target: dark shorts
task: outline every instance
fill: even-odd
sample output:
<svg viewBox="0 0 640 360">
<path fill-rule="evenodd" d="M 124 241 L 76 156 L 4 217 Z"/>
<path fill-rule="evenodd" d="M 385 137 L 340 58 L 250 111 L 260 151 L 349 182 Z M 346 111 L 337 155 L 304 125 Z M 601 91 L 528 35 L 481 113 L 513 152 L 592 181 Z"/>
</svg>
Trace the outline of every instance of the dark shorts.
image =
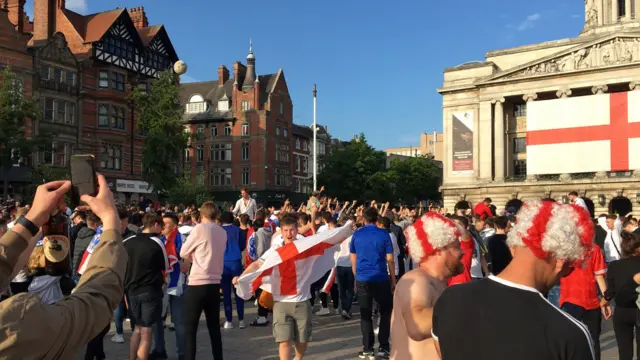
<svg viewBox="0 0 640 360">
<path fill-rule="evenodd" d="M 154 291 L 127 296 L 129 308 L 129 313 L 132 318 L 136 326 L 146 327 L 150 327 L 159 320 L 161 320 L 162 316 L 163 302 L 162 303 L 163 294 L 162 290 L 154 290 Z"/>
</svg>

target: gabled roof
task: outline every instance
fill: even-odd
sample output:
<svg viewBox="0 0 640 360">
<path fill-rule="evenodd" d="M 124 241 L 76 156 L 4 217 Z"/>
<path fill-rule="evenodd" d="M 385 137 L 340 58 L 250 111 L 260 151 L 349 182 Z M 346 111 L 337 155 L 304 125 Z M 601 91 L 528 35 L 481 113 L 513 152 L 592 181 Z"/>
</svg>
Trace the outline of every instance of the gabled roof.
<svg viewBox="0 0 640 360">
<path fill-rule="evenodd" d="M 138 33 L 144 45 L 144 46 L 148 46 L 158 33 L 163 27 L 163 25 L 159 24 L 161 25 L 156 25 L 140 29 L 138 29 Z"/>
<path fill-rule="evenodd" d="M 292 132 L 293 136 L 309 139 L 313 137 L 313 130 L 308 126 L 303 125 L 293 124 L 292 128 Z"/>
<path fill-rule="evenodd" d="M 114 23 L 127 9 L 122 8 L 112 10 L 88 15 L 82 15 L 67 9 L 62 10 L 65 15 L 74 27 L 76 31 L 80 36 L 87 43 L 99 41 Z"/>
</svg>

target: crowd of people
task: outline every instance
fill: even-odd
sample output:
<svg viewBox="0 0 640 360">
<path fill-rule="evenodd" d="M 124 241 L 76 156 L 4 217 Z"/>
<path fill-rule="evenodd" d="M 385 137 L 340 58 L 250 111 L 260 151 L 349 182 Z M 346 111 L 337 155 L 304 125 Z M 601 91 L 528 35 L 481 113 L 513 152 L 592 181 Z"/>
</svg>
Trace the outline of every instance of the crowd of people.
<svg viewBox="0 0 640 360">
<path fill-rule="evenodd" d="M 70 182 L 55 182 L 39 186 L 32 206 L 16 203 L 3 209 L 0 222 L 1 322 L 0 357 L 33 354 L 34 358 L 71 358 L 84 349 L 85 359 L 105 360 L 104 343 L 113 316 L 116 330 L 112 342 L 124 344 L 124 319 L 129 318 L 133 336 L 129 339 L 130 359 L 168 359 L 164 330 L 174 330 L 177 359 L 196 359 L 196 336 L 201 316 L 205 315 L 213 359 L 223 359 L 223 329 L 270 326 L 281 359 L 303 359 L 312 336 L 311 318 L 336 314 L 349 321 L 354 315 L 354 303 L 359 311 L 362 344 L 361 359 L 466 359 L 473 358 L 516 359 L 599 359 L 602 321 L 612 318 L 620 359 L 633 359 L 634 339 L 639 340 L 637 287 L 640 282 L 640 231 L 635 217 L 604 214 L 593 220 L 583 200 L 574 193 L 567 194 L 571 204 L 562 204 L 550 199 L 527 202 L 520 208 L 498 211 L 489 198 L 476 205 L 448 211 L 436 205 L 408 207 L 371 202 L 341 201 L 323 195 L 324 188 L 313 193 L 307 202 L 295 206 L 287 201 L 277 208 L 257 204 L 244 188 L 236 204 L 163 204 L 143 198 L 127 207 L 117 207 L 102 175 L 97 197 L 83 196 L 84 205 L 72 210 L 63 202 Z M 62 274 L 51 274 L 46 268 L 49 244 L 41 229 L 56 212 L 68 216 L 69 270 Z M 256 318 L 245 322 L 245 300 L 255 300 L 258 307 Z M 473 334 L 460 347 L 463 333 Z M 221 296 L 225 323 L 220 322 Z M 268 282 L 277 276 L 278 289 Z"/>
</svg>

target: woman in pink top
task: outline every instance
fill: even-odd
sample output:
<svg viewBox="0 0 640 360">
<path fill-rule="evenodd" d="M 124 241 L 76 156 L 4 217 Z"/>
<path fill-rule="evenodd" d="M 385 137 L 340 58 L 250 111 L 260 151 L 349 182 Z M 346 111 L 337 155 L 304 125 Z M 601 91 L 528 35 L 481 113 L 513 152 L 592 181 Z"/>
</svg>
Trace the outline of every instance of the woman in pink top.
<svg viewBox="0 0 640 360">
<path fill-rule="evenodd" d="M 214 360 L 222 360 L 222 344 L 219 324 L 220 292 L 220 282 L 223 268 L 227 237 L 225 230 L 215 223 L 217 216 L 216 206 L 211 202 L 206 202 L 200 207 L 201 222 L 192 231 L 180 250 L 180 257 L 192 263 L 191 269 L 188 278 L 188 284 L 184 299 L 185 305 L 185 360 L 196 360 L 196 335 L 201 314 L 204 310 L 210 337 L 212 352 Z"/>
</svg>

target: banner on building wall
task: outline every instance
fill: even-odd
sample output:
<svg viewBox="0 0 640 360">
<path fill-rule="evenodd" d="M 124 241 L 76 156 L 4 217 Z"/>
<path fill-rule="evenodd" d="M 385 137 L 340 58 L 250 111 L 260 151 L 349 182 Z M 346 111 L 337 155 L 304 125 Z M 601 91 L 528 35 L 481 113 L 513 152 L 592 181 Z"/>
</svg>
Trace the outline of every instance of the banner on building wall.
<svg viewBox="0 0 640 360">
<path fill-rule="evenodd" d="M 452 174 L 473 174 L 473 140 L 474 114 L 471 110 L 466 112 L 457 112 L 452 114 Z"/>
</svg>

